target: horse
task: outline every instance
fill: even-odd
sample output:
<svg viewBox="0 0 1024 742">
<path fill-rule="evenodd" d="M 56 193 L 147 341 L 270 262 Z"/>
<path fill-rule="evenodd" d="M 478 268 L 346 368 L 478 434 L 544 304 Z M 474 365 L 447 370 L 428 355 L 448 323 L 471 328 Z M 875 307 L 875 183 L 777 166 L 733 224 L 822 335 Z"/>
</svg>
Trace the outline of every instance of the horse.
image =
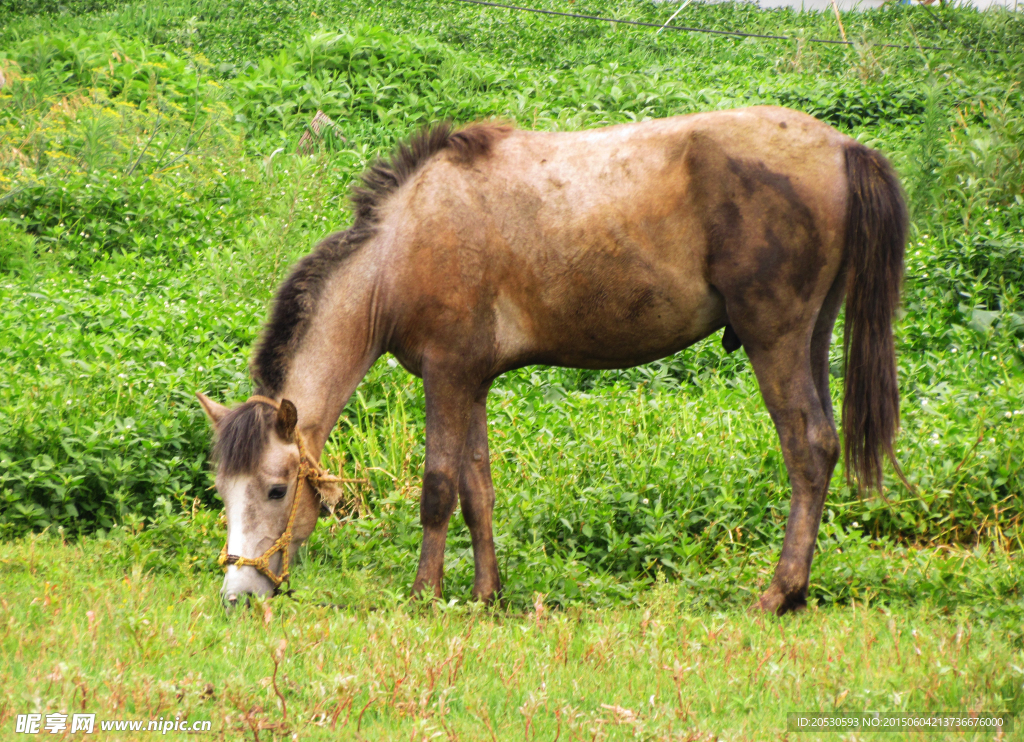
<svg viewBox="0 0 1024 742">
<path fill-rule="evenodd" d="M 413 592 L 440 597 L 448 520 L 460 502 L 474 551 L 473 598 L 491 602 L 502 590 L 491 525 L 495 496 L 489 460 L 486 407 L 489 389 L 499 374 L 531 364 L 598 369 L 631 367 L 673 354 L 723 328 L 726 350 L 745 349 L 778 436 L 793 492 L 783 546 L 770 584 L 759 598 L 760 609 L 780 614 L 805 607 L 810 569 L 825 496 L 841 451 L 829 389 L 829 347 L 840 306 L 845 302 L 843 444 L 845 472 L 859 486 L 880 487 L 885 456 L 897 467 L 892 445 L 899 423 L 899 397 L 892 323 L 900 298 L 908 214 L 898 178 L 884 156 L 808 115 L 776 106 L 693 114 L 574 132 L 524 131 L 505 123 L 479 122 L 457 130 L 448 122 L 425 129 L 368 168 L 352 195 L 353 225 L 322 240 L 281 285 L 249 366 L 258 393 L 233 410 L 197 394 L 215 430 L 216 485 L 226 510 L 224 602 L 272 593 L 287 576 L 289 562 L 316 524 L 321 503 L 337 498 L 337 484 L 318 467 L 321 450 L 356 386 L 379 356 L 388 353 L 425 384 L 426 450 L 420 506 L 423 535 Z"/>
</svg>

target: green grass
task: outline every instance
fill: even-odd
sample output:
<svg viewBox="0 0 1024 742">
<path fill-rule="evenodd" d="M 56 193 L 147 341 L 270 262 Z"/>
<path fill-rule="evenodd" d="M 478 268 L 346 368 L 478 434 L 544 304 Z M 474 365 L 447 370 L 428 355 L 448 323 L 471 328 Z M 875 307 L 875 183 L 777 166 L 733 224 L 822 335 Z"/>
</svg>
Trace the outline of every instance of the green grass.
<svg viewBox="0 0 1024 742">
<path fill-rule="evenodd" d="M 907 467 L 924 494 L 897 493 L 895 510 L 868 499 L 867 519 L 837 480 L 845 522 L 870 522 L 873 536 L 962 544 L 980 536 L 1014 542 L 1020 533 L 1018 427 L 1024 311 L 1020 305 L 1022 221 L 1019 55 L 963 51 L 922 61 L 917 51 L 875 49 L 877 67 L 864 68 L 864 50 L 825 47 L 807 58 L 785 60 L 776 42 L 754 43 L 687 35 L 660 37 L 638 30 L 525 17 L 511 23 L 492 13 L 461 7 L 440 26 L 425 6 L 412 13 L 421 30 L 411 35 L 397 6 L 339 7 L 324 13 L 291 5 L 286 22 L 260 5 L 171 4 L 156 12 L 125 4 L 108 12 L 11 17 L 3 28 L 5 69 L 11 81 L 0 120 L 4 143 L 0 260 L 6 271 L 3 359 L 14 372 L 0 387 L 4 497 L 0 528 L 11 535 L 51 524 L 76 532 L 108 527 L 129 512 L 150 514 L 156 499 L 209 498 L 203 465 L 207 436 L 200 414 L 187 402 L 197 386 L 232 400 L 248 393 L 242 364 L 273 288 L 289 264 L 323 234 L 345 223 L 348 185 L 371 157 L 417 126 L 440 117 L 508 116 L 535 127 L 571 128 L 744 103 L 775 102 L 802 107 L 889 151 L 905 173 L 916 216 L 901 337 Z M 570 457 L 600 484 L 637 495 L 655 479 L 669 511 L 689 512 L 692 497 L 710 501 L 714 492 L 687 493 L 686 481 L 730 482 L 753 506 L 733 527 L 765 522 L 755 542 L 774 544 L 785 489 L 763 412 L 736 408 L 754 393 L 749 367 L 709 343 L 641 370 L 601 374 L 561 371 L 512 375 L 496 394 L 517 393 L 513 413 L 563 437 L 578 435 L 566 405 L 543 406 L 616 383 L 658 394 L 699 396 L 698 405 L 740 413 L 732 441 L 756 440 L 768 463 L 737 479 L 721 456 L 674 470 L 674 457 L 664 455 L 639 482 L 612 461 Z M 939 15 L 922 10 L 864 14 L 858 22 L 890 36 L 959 22 L 1014 43 L 1012 23 L 996 15 Z M 694 9 L 708 25 L 746 24 L 788 33 L 797 19 L 824 36 L 829 17 L 716 6 Z M 347 139 L 311 159 L 290 153 L 317 106 L 337 117 Z M 359 466 L 374 467 L 409 452 L 374 448 L 369 424 L 352 440 L 335 439 Z M 375 412 L 389 411 L 388 388 L 405 383 L 401 371 L 380 370 L 361 394 Z M 241 10 L 293 34 L 270 50 L 238 27 Z M 566 467 L 544 503 L 585 494 Z M 652 17 L 649 5 L 593 4 L 595 12 Z M 648 552 L 626 564 L 601 557 L 588 564 L 641 575 Z M 719 518 L 707 508 L 688 525 L 694 535 Z M 388 479 L 375 476 L 369 503 L 388 497 Z M 534 538 L 565 541 L 549 525 Z M 37 305 L 17 306 L 28 285 Z M 548 454 L 537 453 L 537 470 L 549 469 Z M 671 451 L 671 440 L 651 440 L 656 450 Z M 413 413 L 411 439 L 423 429 Z M 544 396 L 541 415 L 530 394 Z"/>
<path fill-rule="evenodd" d="M 961 609 L 944 610 L 925 602 L 896 610 L 864 602 L 808 612 L 782 620 L 753 613 L 700 611 L 679 607 L 686 587 L 661 581 L 634 607 L 553 611 L 540 599 L 523 614 L 455 604 L 416 605 L 396 596 L 370 571 L 300 570 L 305 589 L 293 599 L 256 601 L 250 610 L 226 617 L 216 600 L 214 575 L 192 569 L 157 575 L 139 568 L 111 569 L 110 544 L 89 540 L 72 546 L 44 536 L 0 545 L 4 599 L 0 604 L 0 681 L 9 691 L 0 702 L 0 728 L 11 730 L 14 714 L 86 708 L 100 719 L 207 718 L 226 738 L 291 739 L 615 739 L 784 740 L 788 711 L 1023 711 L 1024 654 L 999 625 Z M 982 734 L 934 734 L 927 739 L 988 739 Z M 800 734 L 801 739 L 850 739 L 854 736 Z M 911 734 L 882 734 L 868 739 L 919 739 Z M 933 552 L 935 570 L 948 558 Z M 347 602 L 341 610 L 324 603 Z"/>
<path fill-rule="evenodd" d="M 1022 710 L 1024 375 L 1024 28 L 1011 13 L 901 6 L 843 17 L 855 48 L 671 33 L 423 0 L 344 3 L 178 0 L 157 4 L 34 1 L 0 10 L 0 258 L 0 652 L 0 684 L 17 692 L 0 703 L 0 728 L 10 729 L 12 714 L 80 705 L 112 717 L 194 712 L 231 736 L 333 738 L 332 718 L 347 737 L 492 739 L 519 738 L 782 739 L 787 710 Z M 811 611 L 780 623 L 746 613 L 771 574 L 788 514 L 788 483 L 775 435 L 743 352 L 726 355 L 716 338 L 639 369 L 603 372 L 530 367 L 499 379 L 490 402 L 497 553 L 506 593 L 497 613 L 468 607 L 473 563 L 468 531 L 457 513 L 449 535 L 444 603 L 429 608 L 405 603 L 417 560 L 424 418 L 422 385 L 389 358 L 381 359 L 359 388 L 325 450 L 328 465 L 369 480 L 350 491 L 359 509 L 320 526 L 303 552 L 293 595 L 228 620 L 216 602 L 223 527 L 206 457 L 211 435 L 192 393 L 236 403 L 252 392 L 245 364 L 274 290 L 290 265 L 324 235 L 349 223 L 347 190 L 367 163 L 426 122 L 506 117 L 526 128 L 571 129 L 761 102 L 805 109 L 889 155 L 903 177 L 914 217 L 897 339 L 903 411 L 896 451 L 913 491 L 888 474 L 881 493 L 858 493 L 835 473 L 811 575 Z M 834 16 L 723 4 L 687 7 L 681 24 L 835 39 Z M 536 1 L 536 7 L 663 22 L 675 7 L 631 0 Z M 311 157 L 297 153 L 298 141 L 317 108 L 335 118 L 338 132 Z M 277 680 L 289 717 L 267 679 L 281 638 L 287 639 Z M 954 46 L 951 52 L 884 49 L 871 41 Z M 840 327 L 832 353 L 833 395 L 841 393 Z M 548 613 L 534 617 L 538 594 Z"/>
</svg>

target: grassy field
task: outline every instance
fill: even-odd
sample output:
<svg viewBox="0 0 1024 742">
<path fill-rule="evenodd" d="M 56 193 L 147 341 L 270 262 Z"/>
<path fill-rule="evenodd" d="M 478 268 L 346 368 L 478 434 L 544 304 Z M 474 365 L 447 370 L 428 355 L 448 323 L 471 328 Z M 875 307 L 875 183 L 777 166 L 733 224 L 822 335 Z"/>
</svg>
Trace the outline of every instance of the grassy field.
<svg viewBox="0 0 1024 742">
<path fill-rule="evenodd" d="M 506 739 L 784 739 L 787 711 L 1024 711 L 1024 503 L 1024 24 L 1006 12 L 902 6 L 842 17 L 853 47 L 811 43 L 839 37 L 835 17 L 733 4 L 689 6 L 679 24 L 787 36 L 789 40 L 746 39 L 648 29 L 430 0 L 337 3 L 183 0 L 146 4 L 107 0 L 0 2 L 0 489 L 0 687 L 18 689 L 0 702 L 0 738 L 11 732 L 15 714 L 81 707 L 112 718 L 179 714 L 211 719 L 225 738 Z M 775 434 L 743 352 L 725 355 L 717 336 L 664 361 L 621 372 L 526 368 L 499 379 L 490 401 L 496 540 L 506 602 L 493 613 L 466 605 L 473 579 L 469 534 L 457 513 L 449 537 L 444 604 L 407 604 L 417 557 L 424 417 L 422 385 L 388 357 L 378 362 L 351 401 L 325 452 L 328 465 L 369 480 L 350 491 L 356 509 L 320 526 L 303 552 L 293 595 L 226 618 L 216 604 L 223 527 L 208 465 L 209 428 L 192 396 L 197 389 L 228 403 L 252 393 L 245 365 L 274 289 L 292 263 L 326 234 L 349 224 L 348 189 L 366 164 L 427 122 L 500 117 L 530 128 L 569 129 L 762 102 L 809 111 L 890 156 L 902 176 L 913 211 L 904 302 L 897 333 L 903 412 L 896 452 L 914 490 L 887 476 L 881 493 L 858 492 L 835 472 L 811 576 L 811 611 L 779 622 L 746 612 L 771 575 L 788 512 L 788 483 Z M 662 23 L 676 8 L 635 0 L 533 0 L 534 7 Z M 317 109 L 338 122 L 310 156 L 299 152 L 299 140 Z M 832 356 L 833 387 L 841 386 L 840 327 Z"/>
<path fill-rule="evenodd" d="M 202 718 L 226 739 L 537 740 L 754 740 L 785 739 L 787 711 L 988 711 L 1019 707 L 1023 653 L 1002 628 L 962 610 L 945 611 L 923 605 L 888 608 L 851 601 L 843 607 L 815 608 L 783 621 L 757 613 L 680 610 L 677 586 L 660 582 L 633 607 L 553 611 L 541 601 L 522 614 L 453 604 L 411 604 L 381 591 L 371 571 L 331 575 L 302 571 L 303 596 L 255 602 L 250 610 L 226 619 L 206 572 L 184 569 L 176 575 L 155 575 L 140 568 L 115 569 L 117 546 L 88 539 L 73 546 L 45 536 L 0 546 L 5 598 L 0 603 L 0 680 L 9 691 L 0 704 L 5 740 L 17 711 L 87 709 L 101 719 Z M 797 739 L 920 739 L 922 734 L 800 734 Z M 928 739 L 981 740 L 993 734 L 928 734 Z M 344 610 L 329 606 L 323 598 L 352 600 Z M 134 738 L 108 732 L 103 738 Z"/>
</svg>

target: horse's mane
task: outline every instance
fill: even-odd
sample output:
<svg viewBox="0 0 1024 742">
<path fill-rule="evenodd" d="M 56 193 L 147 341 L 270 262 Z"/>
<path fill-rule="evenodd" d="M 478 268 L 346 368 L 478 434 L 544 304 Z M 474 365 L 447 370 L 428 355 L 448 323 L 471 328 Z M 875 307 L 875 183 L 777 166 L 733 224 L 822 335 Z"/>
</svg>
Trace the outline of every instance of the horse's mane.
<svg viewBox="0 0 1024 742">
<path fill-rule="evenodd" d="M 443 150 L 451 151 L 460 162 L 468 163 L 488 153 L 494 143 L 512 130 L 505 124 L 475 124 L 455 132 L 449 121 L 425 128 L 397 148 L 390 158 L 376 160 L 362 176 L 362 185 L 353 190 L 352 201 L 355 217 L 351 228 L 330 235 L 320 242 L 314 251 L 302 259 L 278 290 L 271 315 L 251 360 L 250 371 L 262 394 L 273 397 L 283 386 L 291 359 L 300 344 L 314 314 L 324 287 L 334 271 L 373 236 L 379 222 L 379 207 L 434 155 Z"/>
</svg>

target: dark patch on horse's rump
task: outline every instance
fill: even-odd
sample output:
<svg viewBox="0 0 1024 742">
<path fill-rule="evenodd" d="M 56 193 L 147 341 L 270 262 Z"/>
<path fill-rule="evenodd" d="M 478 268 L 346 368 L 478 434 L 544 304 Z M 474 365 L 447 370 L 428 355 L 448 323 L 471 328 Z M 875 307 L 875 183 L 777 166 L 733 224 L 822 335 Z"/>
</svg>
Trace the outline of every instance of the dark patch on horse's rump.
<svg viewBox="0 0 1024 742">
<path fill-rule="evenodd" d="M 796 192 L 790 176 L 770 170 L 763 161 L 753 161 L 722 154 L 726 172 L 735 177 L 731 187 L 727 176 L 718 188 L 732 195 L 715 208 L 716 217 L 705 225 L 709 251 L 709 261 L 716 273 L 724 274 L 738 293 L 749 298 L 774 300 L 785 285 L 803 301 L 809 300 L 817 284 L 817 279 L 826 262 L 821 251 L 821 240 L 813 212 L 805 200 Z M 750 226 L 757 225 L 757 232 L 751 233 L 741 228 L 727 228 L 724 223 L 733 219 L 732 215 L 749 213 L 754 217 L 747 220 Z M 750 243 L 747 250 L 742 250 L 743 240 Z M 749 256 L 745 261 L 742 252 Z"/>
<path fill-rule="evenodd" d="M 757 292 L 763 297 L 770 300 L 776 294 L 774 286 L 780 276 L 785 270 L 790 260 L 790 253 L 795 246 L 780 240 L 771 226 L 766 226 L 763 234 L 764 242 L 754 254 L 754 259 L 756 266 L 751 277 Z"/>
<path fill-rule="evenodd" d="M 709 259 L 713 261 L 731 245 L 741 238 L 743 231 L 743 218 L 738 204 L 732 200 L 726 200 L 715 207 L 712 216 L 704 220 L 704 228 L 708 245 Z"/>
<path fill-rule="evenodd" d="M 781 195 L 794 212 L 798 213 L 801 220 L 805 222 L 809 221 L 813 229 L 813 214 L 801 197 L 796 192 L 789 176 L 769 169 L 762 160 L 755 161 L 726 156 L 728 170 L 738 177 L 746 195 L 750 196 L 757 192 L 769 189 Z"/>
<path fill-rule="evenodd" d="M 788 285 L 804 301 L 809 300 L 815 286 L 815 280 L 824 264 L 823 260 L 816 266 L 809 266 L 800 258 L 801 254 L 806 254 L 808 242 L 801 240 L 795 229 L 788 235 L 788 239 L 781 239 L 771 225 L 764 229 L 764 244 L 755 254 L 756 267 L 751 276 L 751 289 L 760 297 L 767 300 L 775 299 L 781 286 L 779 279 L 783 276 L 788 276 Z M 802 270 L 805 266 L 813 270 Z"/>
</svg>

